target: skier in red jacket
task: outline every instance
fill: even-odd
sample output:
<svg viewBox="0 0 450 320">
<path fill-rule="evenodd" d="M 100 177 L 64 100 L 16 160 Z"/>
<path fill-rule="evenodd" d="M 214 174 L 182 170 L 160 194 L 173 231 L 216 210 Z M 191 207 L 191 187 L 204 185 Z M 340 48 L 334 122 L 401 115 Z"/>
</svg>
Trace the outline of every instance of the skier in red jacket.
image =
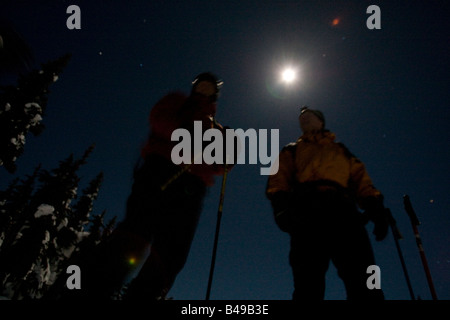
<svg viewBox="0 0 450 320">
<path fill-rule="evenodd" d="M 212 73 L 202 73 L 193 80 L 192 90 L 189 96 L 179 92 L 167 94 L 152 108 L 149 119 L 151 129 L 148 140 L 142 151 L 142 164 L 134 171 L 134 180 L 131 193 L 127 201 L 126 217 L 118 226 L 109 239 L 101 245 L 89 267 L 84 277 L 86 284 L 83 289 L 88 296 L 108 299 L 119 291 L 135 266 L 144 262 L 139 274 L 131 281 L 124 295 L 124 299 L 164 299 L 174 282 L 177 275 L 183 268 L 187 258 L 202 208 L 202 204 L 207 188 L 214 183 L 214 176 L 223 174 L 224 166 L 220 164 L 185 164 L 175 165 L 171 158 L 171 150 L 178 143 L 170 140 L 174 129 L 183 128 L 192 132 L 195 121 L 201 121 L 203 129 L 216 128 L 224 132 L 223 127 L 215 121 L 218 94 L 222 83 Z M 151 244 L 149 256 L 147 249 Z"/>
</svg>

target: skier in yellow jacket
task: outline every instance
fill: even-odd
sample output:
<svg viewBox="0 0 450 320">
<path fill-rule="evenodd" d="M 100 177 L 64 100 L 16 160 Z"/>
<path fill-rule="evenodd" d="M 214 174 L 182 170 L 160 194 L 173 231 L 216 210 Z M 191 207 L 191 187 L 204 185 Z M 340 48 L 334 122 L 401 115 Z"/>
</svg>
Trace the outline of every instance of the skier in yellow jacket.
<svg viewBox="0 0 450 320">
<path fill-rule="evenodd" d="M 335 134 L 325 129 L 325 120 L 321 111 L 303 107 L 299 116 L 299 121 L 303 134 L 297 141 L 284 147 L 278 156 L 279 168 L 276 174 L 269 176 L 266 193 L 271 202 L 274 211 L 275 221 L 281 230 L 289 233 L 291 238 L 289 261 L 293 272 L 294 284 L 293 300 L 323 300 L 325 291 L 325 276 L 331 259 L 337 270 L 339 276 L 344 282 L 348 299 L 385 299 L 381 289 L 369 289 L 366 283 L 369 276 L 366 269 L 375 263 L 372 247 L 365 226 L 369 219 L 375 224 L 373 232 L 379 242 L 387 236 L 388 224 L 381 192 L 374 187 L 363 163 L 359 160 L 341 143 L 335 142 Z M 358 210 L 358 206 L 365 211 L 364 215 Z"/>
</svg>

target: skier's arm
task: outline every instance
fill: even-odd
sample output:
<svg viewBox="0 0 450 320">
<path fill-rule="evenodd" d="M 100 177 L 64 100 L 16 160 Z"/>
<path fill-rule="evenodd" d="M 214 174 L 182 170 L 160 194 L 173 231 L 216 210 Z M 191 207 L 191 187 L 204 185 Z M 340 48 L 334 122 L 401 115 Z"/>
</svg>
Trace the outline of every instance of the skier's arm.
<svg viewBox="0 0 450 320">
<path fill-rule="evenodd" d="M 295 178 L 294 176 L 295 172 L 295 165 L 292 154 L 292 150 L 289 150 L 285 147 L 280 153 L 277 161 L 279 161 L 278 172 L 273 175 L 269 176 L 266 191 L 266 195 L 271 202 L 275 221 L 278 227 L 285 232 L 289 232 L 292 226 L 291 219 L 291 215 L 293 195 L 293 186 Z"/>
<path fill-rule="evenodd" d="M 358 204 L 361 209 L 365 210 L 365 214 L 374 224 L 373 234 L 376 236 L 376 240 L 379 241 L 383 240 L 387 234 L 389 225 L 387 212 L 383 203 L 383 196 L 379 190 L 374 187 L 372 181 L 367 172 L 363 163 L 354 157 L 350 160 L 352 161 L 351 170 L 351 178 L 356 187 L 356 192 Z"/>
<path fill-rule="evenodd" d="M 356 196 L 357 202 L 361 209 L 366 210 L 367 208 L 367 199 L 382 199 L 382 195 L 380 191 L 375 188 L 371 179 L 367 172 L 364 164 L 360 160 L 353 156 L 350 160 L 350 177 Z"/>
<path fill-rule="evenodd" d="M 278 171 L 274 174 L 269 176 L 267 185 L 266 190 L 266 196 L 270 199 L 273 194 L 280 191 L 288 192 L 292 192 L 294 184 L 295 178 L 295 166 L 293 158 L 291 151 L 284 147 L 282 151 L 281 151 L 277 160 L 279 163 L 278 167 Z"/>
<path fill-rule="evenodd" d="M 272 194 L 270 198 L 274 216 L 274 219 L 277 225 L 282 231 L 286 232 L 290 232 L 293 225 L 292 222 L 293 198 L 293 192 L 279 191 L 273 194 Z"/>
</svg>

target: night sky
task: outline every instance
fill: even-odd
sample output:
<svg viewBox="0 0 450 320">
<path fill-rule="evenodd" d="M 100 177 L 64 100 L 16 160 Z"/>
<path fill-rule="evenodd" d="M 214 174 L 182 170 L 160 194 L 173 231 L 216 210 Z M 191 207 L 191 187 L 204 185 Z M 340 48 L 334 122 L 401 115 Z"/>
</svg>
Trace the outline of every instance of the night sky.
<svg viewBox="0 0 450 320">
<path fill-rule="evenodd" d="M 375 185 L 385 195 L 385 205 L 390 208 L 404 237 L 400 242 L 415 295 L 427 300 L 431 297 L 409 219 L 403 207 L 403 195 L 408 194 L 421 223 L 419 230 L 439 300 L 450 298 L 450 257 L 449 246 L 450 214 L 449 89 L 449 2 L 443 1 L 144 1 L 34 1 L 2 1 L 0 16 L 9 20 L 32 49 L 34 57 L 33 68 L 70 52 L 73 57 L 51 90 L 43 124 L 47 127 L 39 137 L 28 135 L 24 153 L 17 162 L 18 170 L 13 176 L 0 167 L 0 185 L 2 189 L 15 177 L 30 174 L 40 162 L 45 170 L 54 168 L 72 152 L 78 157 L 94 142 L 96 148 L 80 172 L 81 181 L 80 190 L 101 171 L 106 175 L 93 211 L 98 214 L 106 208 L 107 218 L 124 216 L 125 203 L 131 189 L 133 167 L 148 133 L 148 115 L 153 105 L 164 95 L 173 90 L 189 92 L 192 79 L 202 71 L 212 71 L 225 81 L 218 104 L 217 120 L 230 128 L 280 129 L 280 148 L 302 135 L 297 122 L 299 107 L 305 104 L 324 112 L 328 129 L 364 162 Z M 228 176 L 211 299 L 290 300 L 293 289 L 291 270 L 288 263 L 289 237 L 278 229 L 274 222 L 270 202 L 264 197 L 267 177 L 259 175 L 260 165 L 241 164 L 234 167 Z M 168 296 L 178 300 L 205 300 L 218 209 L 221 177 L 217 177 L 215 185 L 209 191 L 188 261 Z M 369 222 L 368 227 L 378 265 L 381 269 L 381 286 L 388 300 L 410 300 L 409 293 L 391 232 L 383 242 L 376 242 L 372 233 L 373 225 Z M 345 299 L 344 287 L 331 263 L 327 276 L 326 299 Z M 289 87 L 279 86 L 279 73 L 287 64 L 299 69 L 299 80 Z M 381 30 L 369 30 L 366 26 L 367 6 L 377 4 L 381 10 Z M 66 8 L 74 3 L 81 8 L 81 30 L 68 30 Z M 15 84 L 16 76 L 10 76 L 10 84 Z"/>
</svg>

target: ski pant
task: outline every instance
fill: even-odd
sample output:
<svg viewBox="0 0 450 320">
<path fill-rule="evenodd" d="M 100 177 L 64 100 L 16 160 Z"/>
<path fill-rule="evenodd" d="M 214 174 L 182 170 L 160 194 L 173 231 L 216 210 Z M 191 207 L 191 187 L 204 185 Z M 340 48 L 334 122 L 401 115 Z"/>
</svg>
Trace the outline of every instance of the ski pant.
<svg viewBox="0 0 450 320">
<path fill-rule="evenodd" d="M 103 298 L 108 299 L 122 287 L 137 265 L 143 265 L 137 276 L 130 284 L 125 294 L 125 298 L 152 299 L 163 298 L 172 286 L 178 273 L 182 270 L 186 261 L 199 219 L 206 190 L 205 184 L 197 177 L 188 172 L 184 173 L 171 183 L 166 190 L 161 191 L 161 186 L 180 171 L 180 167 L 174 165 L 169 161 L 158 156 L 150 156 L 135 173 L 132 191 L 127 201 L 127 209 L 125 218 L 117 227 L 107 241 L 99 246 L 89 263 L 86 290 L 89 296 L 99 299 Z M 150 255 L 147 254 L 150 245 Z"/>
<path fill-rule="evenodd" d="M 360 212 L 356 209 L 356 205 L 348 198 L 338 192 L 330 191 L 321 192 L 303 195 L 298 198 L 298 206 L 295 211 L 296 217 L 295 229 L 291 233 L 291 245 L 289 259 L 293 274 L 294 282 L 293 300 L 323 300 L 325 295 L 326 274 L 330 261 L 334 264 L 340 277 L 344 283 L 348 300 L 385 299 L 381 289 L 368 289 L 366 282 L 370 274 L 367 274 L 367 268 L 371 265 L 376 265 L 370 241 Z"/>
</svg>

